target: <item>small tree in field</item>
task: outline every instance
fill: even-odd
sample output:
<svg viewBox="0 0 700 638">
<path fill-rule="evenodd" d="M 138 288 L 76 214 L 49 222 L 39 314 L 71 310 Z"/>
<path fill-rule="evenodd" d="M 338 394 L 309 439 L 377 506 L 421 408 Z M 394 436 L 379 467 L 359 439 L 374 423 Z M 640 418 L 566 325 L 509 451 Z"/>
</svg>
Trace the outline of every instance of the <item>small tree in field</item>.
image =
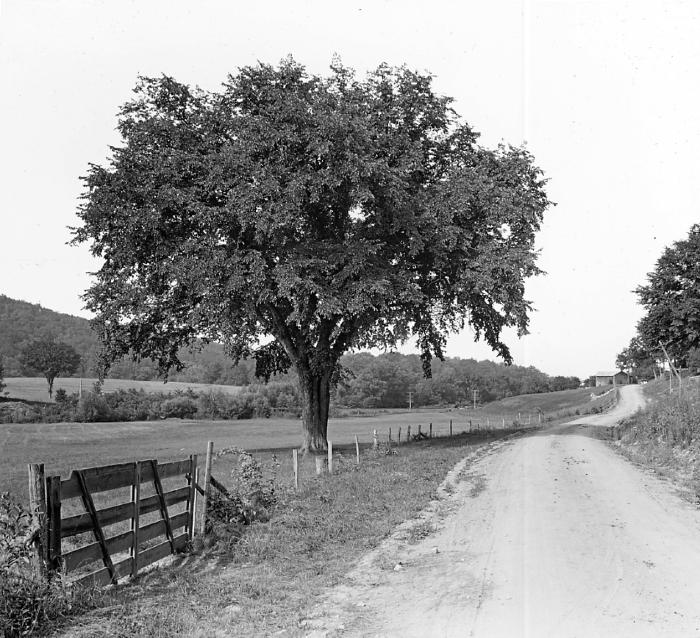
<svg viewBox="0 0 700 638">
<path fill-rule="evenodd" d="M 526 333 L 530 304 L 524 297 L 524 279 L 538 273 L 533 241 L 548 203 L 541 174 L 526 149 L 507 147 L 490 150 L 476 145 L 477 134 L 450 109 L 450 99 L 433 93 L 430 76 L 382 65 L 363 80 L 335 62 L 328 78 L 312 76 L 290 58 L 276 68 L 266 65 L 242 68 L 218 94 L 194 90 L 168 77 L 140 79 L 134 99 L 122 108 L 119 127 L 124 143 L 114 150 L 108 167 L 91 166 L 74 242 L 91 242 L 93 253 L 104 261 L 85 297 L 101 336 L 105 366 L 125 354 L 155 358 L 163 371 L 182 368 L 177 350 L 200 340 L 221 340 L 234 359 L 255 356 L 258 377 L 293 368 L 297 371 L 303 412 L 303 450 L 325 450 L 331 388 L 338 378 L 340 357 L 351 348 L 392 347 L 415 336 L 428 375 L 432 356 L 442 357 L 447 333 L 469 326 L 509 363 L 512 358 L 500 335 L 506 325 Z"/>
<path fill-rule="evenodd" d="M 55 378 L 61 375 L 71 375 L 78 369 L 81 360 L 80 356 L 71 345 L 47 337 L 33 340 L 23 348 L 20 354 L 20 363 L 27 369 L 43 375 L 47 379 L 49 396 L 53 396 L 53 386 Z"/>
</svg>

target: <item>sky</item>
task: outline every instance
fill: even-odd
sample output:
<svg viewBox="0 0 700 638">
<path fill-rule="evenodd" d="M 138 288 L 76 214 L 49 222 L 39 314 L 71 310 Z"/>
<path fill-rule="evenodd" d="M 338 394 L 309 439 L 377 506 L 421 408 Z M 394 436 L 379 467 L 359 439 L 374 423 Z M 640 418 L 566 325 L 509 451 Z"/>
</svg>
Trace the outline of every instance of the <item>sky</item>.
<svg viewBox="0 0 700 638">
<path fill-rule="evenodd" d="M 547 194 L 557 205 L 548 211 L 538 237 L 539 265 L 547 274 L 528 281 L 526 292 L 534 307 L 528 336 L 504 335 L 518 365 L 533 365 L 548 373 L 583 377 L 614 367 L 616 354 L 628 344 L 643 313 L 632 290 L 643 282 L 665 247 L 685 237 L 698 218 L 700 150 L 700 1 L 592 0 L 431 0 L 314 1 L 278 0 L 263 2 L 209 0 L 0 0 L 0 293 L 58 311 L 88 317 L 80 297 L 91 281 L 89 273 L 100 267 L 85 247 L 67 246 L 88 163 L 105 164 L 110 145 L 118 145 L 116 110 L 129 99 L 138 75 L 171 75 L 180 81 L 214 91 L 240 67 L 261 62 L 276 64 L 289 54 L 315 74 L 326 74 L 334 54 L 361 74 L 383 62 L 433 73 L 436 92 L 453 97 L 455 109 L 480 134 L 483 145 L 525 143 L 548 179 Z M 469 330 L 449 338 L 447 356 L 497 359 Z"/>
</svg>

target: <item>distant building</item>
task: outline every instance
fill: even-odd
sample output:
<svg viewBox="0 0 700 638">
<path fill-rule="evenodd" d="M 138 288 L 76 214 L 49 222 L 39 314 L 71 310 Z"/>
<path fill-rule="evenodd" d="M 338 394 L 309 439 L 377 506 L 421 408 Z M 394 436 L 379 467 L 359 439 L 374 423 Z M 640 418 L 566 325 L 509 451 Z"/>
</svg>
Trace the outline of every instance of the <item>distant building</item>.
<svg viewBox="0 0 700 638">
<path fill-rule="evenodd" d="M 609 372 L 598 372 L 595 376 L 595 386 L 616 385 L 626 385 L 632 382 L 630 375 L 623 371 L 611 371 Z"/>
</svg>

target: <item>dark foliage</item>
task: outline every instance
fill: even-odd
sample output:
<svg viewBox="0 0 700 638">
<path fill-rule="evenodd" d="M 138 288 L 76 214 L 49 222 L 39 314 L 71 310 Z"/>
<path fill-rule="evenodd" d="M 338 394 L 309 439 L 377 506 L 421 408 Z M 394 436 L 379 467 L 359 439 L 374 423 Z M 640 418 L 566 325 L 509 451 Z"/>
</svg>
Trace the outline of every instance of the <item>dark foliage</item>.
<svg viewBox="0 0 700 638">
<path fill-rule="evenodd" d="M 168 77 L 140 79 L 133 100 L 122 106 L 118 127 L 123 139 L 106 166 L 90 166 L 75 242 L 87 242 L 103 263 L 84 299 L 96 314 L 104 365 L 129 353 L 157 360 L 161 370 L 182 370 L 181 349 L 200 339 L 225 343 L 234 359 L 253 355 L 262 335 L 274 336 L 278 346 L 261 350 L 261 375 L 292 366 L 297 373 L 304 420 L 304 449 L 325 449 L 331 386 L 338 375 L 340 358 L 348 349 L 375 346 L 390 348 L 413 336 L 420 350 L 423 373 L 429 376 L 432 357 L 442 358 L 447 333 L 469 326 L 509 363 L 510 353 L 500 336 L 507 325 L 526 333 L 530 304 L 524 297 L 524 279 L 538 273 L 533 241 L 548 203 L 541 174 L 526 149 L 506 147 L 491 150 L 477 146 L 477 134 L 450 109 L 450 99 L 433 93 L 431 76 L 382 65 L 362 80 L 336 62 L 328 78 L 310 75 L 290 58 L 276 68 L 263 64 L 239 70 L 218 94 L 194 90 Z"/>
<path fill-rule="evenodd" d="M 19 358 L 24 374 L 31 376 L 38 373 L 46 378 L 48 385 L 48 391 L 50 398 L 53 393 L 53 385 L 55 378 L 61 375 L 71 375 L 79 369 L 81 360 L 80 356 L 71 345 L 58 341 L 52 337 L 45 337 L 32 340 L 22 348 Z"/>
<path fill-rule="evenodd" d="M 678 365 L 685 366 L 689 354 L 700 347 L 700 225 L 693 225 L 686 239 L 676 242 L 666 249 L 657 262 L 655 268 L 647 277 L 648 283 L 637 288 L 636 292 L 647 313 L 638 324 L 638 331 L 645 348 L 650 352 L 658 351 L 660 342 L 664 344 L 670 355 Z"/>
</svg>

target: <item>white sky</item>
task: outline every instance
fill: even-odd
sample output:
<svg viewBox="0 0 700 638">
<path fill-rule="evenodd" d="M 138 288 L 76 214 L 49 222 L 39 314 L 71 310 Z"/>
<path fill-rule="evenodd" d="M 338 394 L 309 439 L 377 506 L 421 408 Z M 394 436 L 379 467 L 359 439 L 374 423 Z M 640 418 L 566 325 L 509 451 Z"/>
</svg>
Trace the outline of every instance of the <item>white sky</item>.
<svg viewBox="0 0 700 638">
<path fill-rule="evenodd" d="M 481 143 L 521 142 L 523 137 L 550 181 L 548 191 L 557 206 L 549 211 L 538 241 L 545 276 L 529 282 L 528 295 L 536 307 L 529 337 L 507 337 L 518 364 L 533 365 L 549 373 L 585 376 L 613 366 L 615 356 L 633 336 L 641 311 L 631 290 L 642 282 L 665 246 L 685 236 L 698 217 L 700 150 L 700 1 L 543 0 L 444 1 L 368 0 L 364 2 L 298 1 L 0 0 L 0 293 L 63 312 L 86 316 L 79 296 L 89 284 L 88 271 L 97 269 L 86 248 L 67 247 L 81 185 L 79 179 L 90 162 L 103 163 L 110 144 L 117 144 L 116 109 L 130 97 L 137 75 L 171 74 L 178 80 L 216 90 L 229 72 L 258 60 L 275 64 L 289 53 L 315 73 L 325 74 L 334 52 L 360 73 L 385 61 L 435 73 L 436 91 L 456 98 L 456 110 L 482 135 Z M 449 339 L 448 356 L 496 358 L 467 333 Z"/>
</svg>

